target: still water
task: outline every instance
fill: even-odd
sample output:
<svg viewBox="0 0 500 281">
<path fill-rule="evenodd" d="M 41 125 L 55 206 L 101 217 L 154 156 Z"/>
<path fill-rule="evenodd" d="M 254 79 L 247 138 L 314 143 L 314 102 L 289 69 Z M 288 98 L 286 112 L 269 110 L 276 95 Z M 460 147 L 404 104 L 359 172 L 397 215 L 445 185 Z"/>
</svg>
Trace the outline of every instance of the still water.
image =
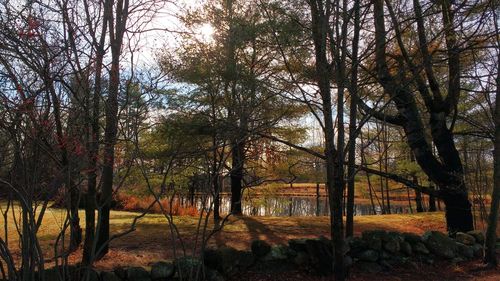
<svg viewBox="0 0 500 281">
<path fill-rule="evenodd" d="M 242 205 L 244 215 L 259 216 L 323 216 L 329 214 L 329 207 L 327 197 L 292 196 L 256 196 L 243 198 Z M 382 214 L 382 208 L 376 204 L 373 208 L 371 204 L 355 204 L 355 211 L 354 215 L 367 215 Z M 391 204 L 391 214 L 411 213 L 408 205 L 402 205 L 402 202 L 398 201 Z M 221 196 L 221 213 L 229 213 L 230 209 L 230 198 L 227 196 Z M 203 201 L 201 197 L 197 197 L 195 205 L 201 209 Z M 211 204 L 213 199 L 207 198 L 206 204 Z"/>
</svg>

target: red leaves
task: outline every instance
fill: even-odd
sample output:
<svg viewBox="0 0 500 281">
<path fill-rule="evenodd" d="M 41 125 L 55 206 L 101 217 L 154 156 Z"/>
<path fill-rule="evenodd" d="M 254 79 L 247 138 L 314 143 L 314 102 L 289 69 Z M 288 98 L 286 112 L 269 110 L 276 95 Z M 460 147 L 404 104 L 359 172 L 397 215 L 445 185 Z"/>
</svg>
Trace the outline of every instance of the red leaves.
<svg viewBox="0 0 500 281">
<path fill-rule="evenodd" d="M 18 32 L 18 36 L 22 38 L 31 39 L 38 35 L 38 30 L 41 25 L 40 21 L 34 17 L 30 15 L 27 19 L 26 22 L 26 27 Z"/>
</svg>

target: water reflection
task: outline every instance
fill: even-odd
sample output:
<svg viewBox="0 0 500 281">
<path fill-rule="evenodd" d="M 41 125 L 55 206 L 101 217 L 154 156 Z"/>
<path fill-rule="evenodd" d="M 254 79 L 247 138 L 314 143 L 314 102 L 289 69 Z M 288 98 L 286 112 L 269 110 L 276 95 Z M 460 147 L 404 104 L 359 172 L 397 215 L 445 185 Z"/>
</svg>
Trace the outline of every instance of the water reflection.
<svg viewBox="0 0 500 281">
<path fill-rule="evenodd" d="M 267 196 L 265 197 L 260 196 L 244 198 L 242 202 L 243 215 L 260 216 L 322 216 L 329 215 L 329 206 L 327 197 L 322 197 L 286 196 Z M 369 204 L 355 204 L 354 212 L 354 216 L 367 215 L 382 214 L 382 208 L 378 205 L 373 206 Z M 391 213 L 395 214 L 410 213 L 410 208 L 406 205 L 399 205 L 397 203 L 391 205 Z M 220 208 L 221 213 L 229 213 L 230 209 L 230 196 L 221 196 Z M 197 197 L 194 202 L 198 208 L 202 208 L 202 197 Z M 212 198 L 205 197 L 206 204 L 212 204 Z"/>
</svg>

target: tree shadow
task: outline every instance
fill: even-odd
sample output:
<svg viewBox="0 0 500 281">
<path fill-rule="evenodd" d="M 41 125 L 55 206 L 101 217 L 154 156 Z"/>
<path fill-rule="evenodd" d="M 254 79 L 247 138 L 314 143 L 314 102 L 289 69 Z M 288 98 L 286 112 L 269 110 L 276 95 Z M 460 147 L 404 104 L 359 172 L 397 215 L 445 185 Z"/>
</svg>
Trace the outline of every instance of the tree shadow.
<svg viewBox="0 0 500 281">
<path fill-rule="evenodd" d="M 278 243 L 284 239 L 275 234 L 273 230 L 265 224 L 249 216 L 241 216 L 240 219 L 246 226 L 248 230 L 251 240 L 265 240 L 271 243 Z"/>
</svg>

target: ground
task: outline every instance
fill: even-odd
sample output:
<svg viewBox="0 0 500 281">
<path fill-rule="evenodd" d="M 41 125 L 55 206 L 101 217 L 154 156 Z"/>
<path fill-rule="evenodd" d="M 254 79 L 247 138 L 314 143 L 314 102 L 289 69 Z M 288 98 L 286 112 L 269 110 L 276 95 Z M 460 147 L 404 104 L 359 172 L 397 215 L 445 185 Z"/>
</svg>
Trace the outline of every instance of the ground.
<svg viewBox="0 0 500 281">
<path fill-rule="evenodd" d="M 210 247 L 225 245 L 248 250 L 252 240 L 257 239 L 265 240 L 272 244 L 286 243 L 288 239 L 306 237 L 329 236 L 329 217 L 248 217 L 229 217 L 223 230 L 213 234 L 208 243 Z M 156 214 L 150 214 L 139 220 L 134 232 L 112 241 L 109 254 L 95 264 L 98 270 L 108 270 L 118 266 L 150 266 L 154 261 L 170 259 L 174 256 L 174 248 L 172 242 L 172 233 L 166 218 L 162 215 Z M 469 262 L 461 265 L 431 266 L 422 265 L 419 269 L 410 268 L 380 274 L 375 277 L 371 275 L 356 271 L 351 273 L 352 280 L 500 280 L 500 273 L 493 271 L 484 271 L 470 272 L 478 267 Z M 445 231 L 444 212 L 394 215 L 363 216 L 355 217 L 355 233 L 359 234 L 365 229 L 380 229 L 412 232 L 421 234 L 428 230 L 436 230 Z M 173 220 L 178 229 L 181 239 L 176 239 L 175 250 L 177 255 L 184 253 L 189 254 L 200 249 L 200 244 L 204 222 L 199 225 L 197 217 L 183 216 L 176 216 Z M 61 210 L 49 209 L 46 214 L 39 233 L 41 245 L 47 254 L 48 262 L 53 254 L 53 242 L 56 235 L 61 228 L 65 213 Z M 242 276 L 239 280 L 327 280 L 305 275 L 300 272 L 292 272 L 287 274 L 271 275 L 260 273 L 249 273 Z M 114 235 L 128 230 L 132 221 L 140 213 L 113 211 L 111 221 L 111 230 Z M 10 245 L 16 245 L 17 239 L 11 220 L 9 225 L 12 232 L 9 236 Z M 78 262 L 81 257 L 81 249 L 70 256 L 71 262 Z M 206 225 L 207 233 L 211 233 L 214 225 L 210 222 Z M 84 221 L 84 212 L 80 220 Z"/>
</svg>

